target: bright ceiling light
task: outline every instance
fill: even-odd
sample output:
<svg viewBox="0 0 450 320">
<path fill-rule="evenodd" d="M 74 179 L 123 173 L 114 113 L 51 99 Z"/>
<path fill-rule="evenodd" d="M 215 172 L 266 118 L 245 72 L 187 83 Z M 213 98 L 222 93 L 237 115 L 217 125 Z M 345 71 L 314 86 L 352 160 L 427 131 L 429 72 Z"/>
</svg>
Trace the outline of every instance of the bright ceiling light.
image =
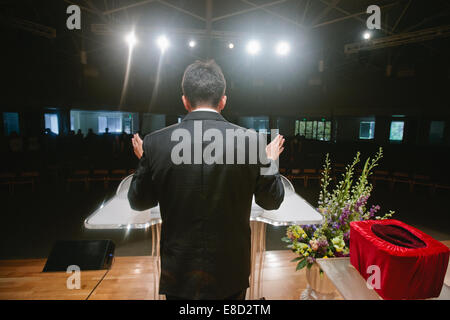
<svg viewBox="0 0 450 320">
<path fill-rule="evenodd" d="M 287 55 L 290 51 L 290 47 L 289 43 L 282 41 L 284 42 L 279 42 L 276 46 L 276 53 L 279 55 Z"/>
<path fill-rule="evenodd" d="M 229 50 L 230 49 L 233 49 L 234 47 L 234 45 L 231 41 L 228 45 Z"/>
<path fill-rule="evenodd" d="M 255 55 L 259 53 L 261 49 L 261 46 L 259 42 L 254 40 L 251 40 L 247 45 L 247 52 L 252 55 Z"/>
<path fill-rule="evenodd" d="M 132 47 L 137 43 L 137 39 L 134 32 L 130 32 L 130 33 L 126 35 L 125 40 L 130 47 Z"/>
<path fill-rule="evenodd" d="M 371 33 L 366 31 L 365 33 L 364 31 L 363 37 L 365 40 L 369 40 L 371 37 Z"/>
<path fill-rule="evenodd" d="M 190 46 L 188 47 L 194 48 L 196 46 L 196 42 L 194 40 L 190 40 L 192 41 L 189 41 L 188 45 Z"/>
<path fill-rule="evenodd" d="M 165 37 L 164 35 L 157 38 L 156 42 L 161 51 L 164 52 L 169 46 L 169 41 L 166 36 Z"/>
</svg>

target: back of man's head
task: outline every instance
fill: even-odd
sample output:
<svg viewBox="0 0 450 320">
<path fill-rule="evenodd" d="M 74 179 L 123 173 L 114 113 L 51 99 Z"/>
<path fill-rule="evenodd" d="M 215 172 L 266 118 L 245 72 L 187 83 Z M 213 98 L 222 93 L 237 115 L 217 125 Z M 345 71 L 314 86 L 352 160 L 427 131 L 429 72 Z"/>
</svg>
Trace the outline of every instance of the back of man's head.
<svg viewBox="0 0 450 320">
<path fill-rule="evenodd" d="M 197 61 L 187 67 L 184 73 L 182 84 L 183 95 L 186 97 L 193 108 L 203 105 L 211 106 L 211 107 L 216 108 L 225 92 L 226 86 L 226 82 L 221 69 L 213 60 L 210 60 L 205 62 L 201 61 Z"/>
</svg>

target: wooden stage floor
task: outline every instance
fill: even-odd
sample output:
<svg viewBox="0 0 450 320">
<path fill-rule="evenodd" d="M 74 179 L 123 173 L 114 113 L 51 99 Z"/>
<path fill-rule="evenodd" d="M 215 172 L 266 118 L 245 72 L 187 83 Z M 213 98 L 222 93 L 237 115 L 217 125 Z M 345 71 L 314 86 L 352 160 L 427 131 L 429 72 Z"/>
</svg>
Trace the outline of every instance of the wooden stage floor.
<svg viewBox="0 0 450 320">
<path fill-rule="evenodd" d="M 64 272 L 51 272 L 45 273 L 41 272 L 47 259 L 5 260 L 0 260 L 0 300 L 13 299 L 36 299 L 93 300 L 97 299 L 110 300 L 130 299 L 135 300 L 146 299 L 153 300 L 153 269 L 152 256 L 131 256 L 129 257 L 116 257 L 111 270 L 87 271 L 81 272 L 81 288 L 70 290 L 66 288 L 66 281 L 70 275 Z M 305 270 L 295 271 L 296 263 L 289 261 L 297 256 L 289 250 L 280 250 L 276 251 L 267 251 L 265 258 L 263 284 L 263 296 L 267 299 L 298 300 L 301 293 L 307 286 L 305 274 Z"/>
<path fill-rule="evenodd" d="M 0 260 L 0 300 L 14 299 L 37 300 L 53 299 L 62 300 L 140 300 L 153 299 L 153 281 L 154 283 L 152 256 L 131 256 L 129 257 L 116 257 L 111 270 L 87 271 L 81 272 L 81 288 L 69 290 L 66 286 L 67 279 L 70 275 L 64 272 L 53 272 L 45 273 L 41 272 L 47 259 L 6 260 Z M 281 300 L 299 300 L 302 291 L 307 288 L 305 270 L 295 271 L 296 263 L 289 261 L 297 256 L 289 250 L 279 250 L 275 251 L 266 251 L 265 256 L 263 283 L 263 295 L 266 299 Z M 336 299 L 342 299 L 341 295 L 336 291 Z M 450 241 L 443 241 L 446 245 L 450 246 Z"/>
</svg>

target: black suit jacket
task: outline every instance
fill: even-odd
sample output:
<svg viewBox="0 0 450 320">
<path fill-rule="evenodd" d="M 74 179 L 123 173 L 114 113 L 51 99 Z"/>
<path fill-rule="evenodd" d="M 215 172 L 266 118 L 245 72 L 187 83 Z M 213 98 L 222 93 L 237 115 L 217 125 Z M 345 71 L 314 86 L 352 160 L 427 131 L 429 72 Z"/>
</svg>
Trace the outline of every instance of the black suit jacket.
<svg viewBox="0 0 450 320">
<path fill-rule="evenodd" d="M 203 131 L 213 128 L 220 130 L 225 138 L 227 129 L 244 129 L 228 122 L 219 113 L 204 111 L 195 111 L 185 116 L 181 123 L 173 125 L 145 136 L 143 144 L 144 154 L 133 177 L 129 190 L 128 197 L 131 207 L 136 210 L 145 210 L 160 204 L 162 221 L 160 246 L 161 264 L 160 293 L 191 299 L 220 299 L 231 295 L 249 286 L 250 262 L 250 225 L 249 221 L 253 194 L 257 204 L 267 210 L 278 209 L 284 198 L 284 190 L 279 174 L 261 175 L 260 170 L 261 164 L 248 164 L 249 160 L 247 151 L 246 164 L 237 164 L 236 153 L 238 148 L 234 145 L 235 164 L 174 164 L 171 158 L 172 150 L 180 141 L 171 141 L 171 137 L 176 129 L 186 129 L 193 137 L 194 133 L 194 122 L 201 123 Z M 225 146 L 233 141 L 224 139 L 223 158 L 225 163 L 227 150 Z M 202 151 L 211 142 L 202 142 Z M 195 147 L 192 140 L 192 160 Z"/>
</svg>

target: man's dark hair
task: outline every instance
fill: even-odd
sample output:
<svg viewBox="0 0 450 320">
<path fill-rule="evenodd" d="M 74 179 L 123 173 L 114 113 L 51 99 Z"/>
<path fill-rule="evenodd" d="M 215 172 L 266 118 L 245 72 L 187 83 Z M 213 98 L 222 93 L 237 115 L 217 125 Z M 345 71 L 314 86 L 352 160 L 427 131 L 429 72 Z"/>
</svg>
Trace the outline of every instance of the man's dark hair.
<svg viewBox="0 0 450 320">
<path fill-rule="evenodd" d="M 203 104 L 208 104 L 215 108 L 216 108 L 219 103 L 221 98 L 225 93 L 226 85 L 226 81 L 219 65 L 213 60 L 209 60 L 205 62 L 201 61 L 197 61 L 187 67 L 183 75 L 182 86 L 183 95 L 187 98 L 193 108 Z"/>
</svg>

